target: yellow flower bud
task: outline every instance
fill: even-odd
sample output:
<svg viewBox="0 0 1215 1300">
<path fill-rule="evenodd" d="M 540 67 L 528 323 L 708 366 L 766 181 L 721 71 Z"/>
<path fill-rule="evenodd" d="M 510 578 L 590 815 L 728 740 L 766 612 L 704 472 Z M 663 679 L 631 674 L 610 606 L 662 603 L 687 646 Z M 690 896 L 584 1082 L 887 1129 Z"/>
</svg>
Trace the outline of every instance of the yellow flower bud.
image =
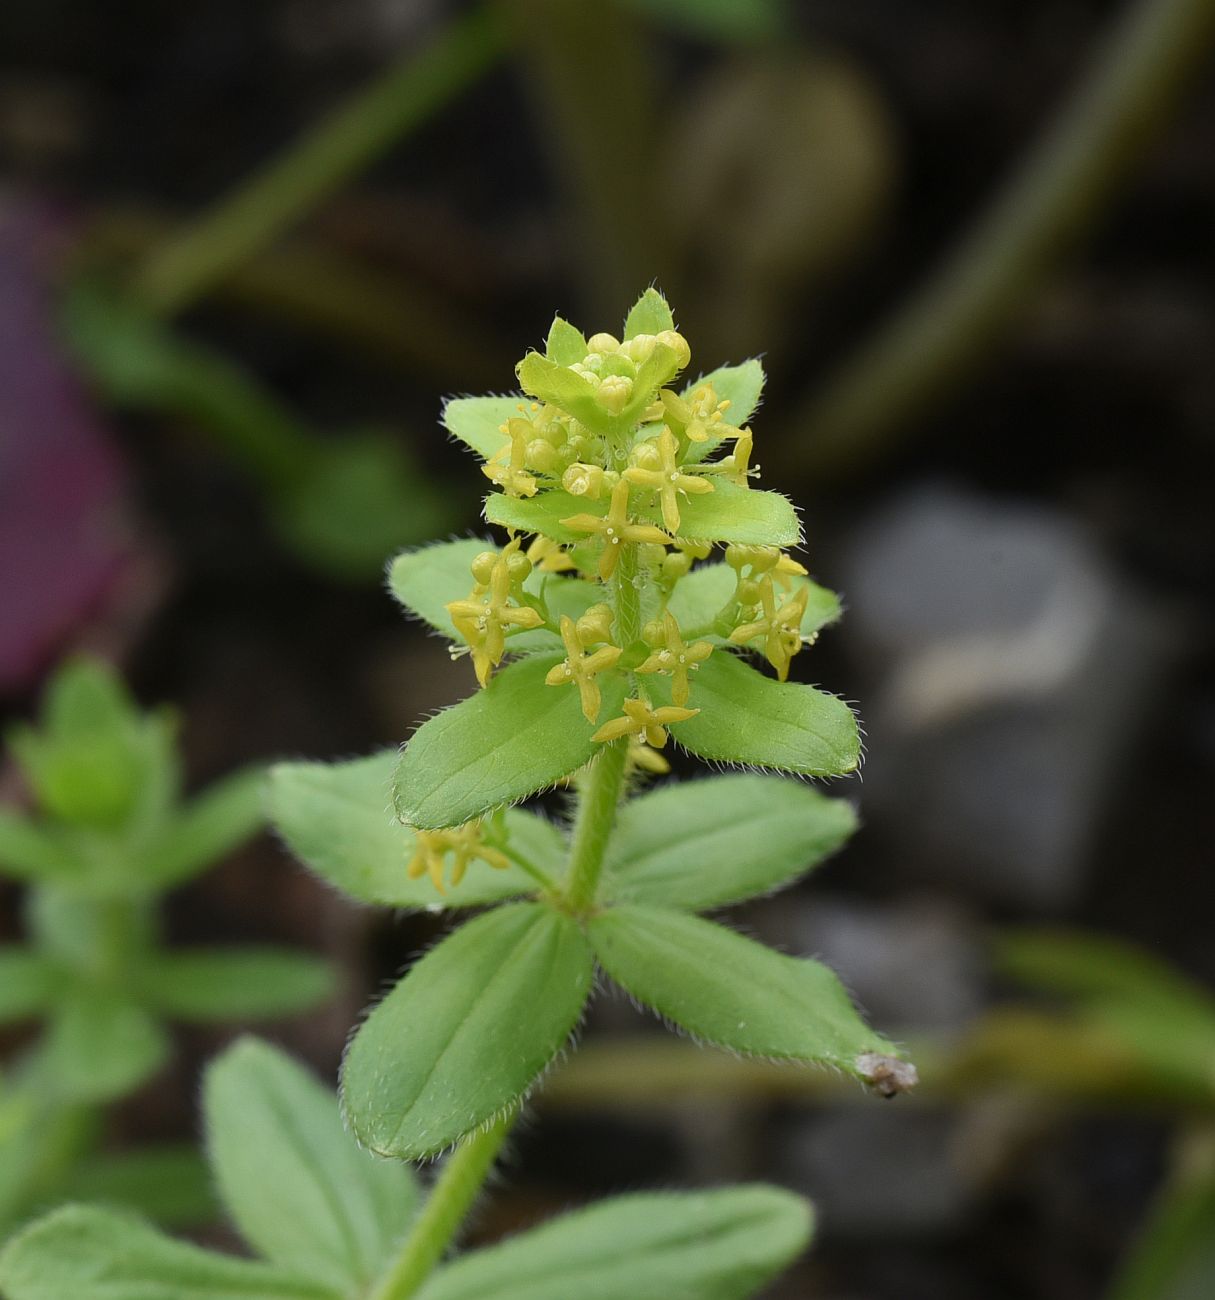
<svg viewBox="0 0 1215 1300">
<path fill-rule="evenodd" d="M 666 346 L 676 353 L 680 370 L 685 368 L 691 360 L 690 346 L 680 333 L 673 330 L 666 330 L 661 332 L 656 336 L 657 342 Z"/>
<path fill-rule="evenodd" d="M 632 396 L 634 385 L 633 380 L 625 376 L 617 375 L 609 375 L 602 380 L 596 394 L 596 399 L 600 405 L 613 414 L 620 414 L 628 404 Z"/>
</svg>

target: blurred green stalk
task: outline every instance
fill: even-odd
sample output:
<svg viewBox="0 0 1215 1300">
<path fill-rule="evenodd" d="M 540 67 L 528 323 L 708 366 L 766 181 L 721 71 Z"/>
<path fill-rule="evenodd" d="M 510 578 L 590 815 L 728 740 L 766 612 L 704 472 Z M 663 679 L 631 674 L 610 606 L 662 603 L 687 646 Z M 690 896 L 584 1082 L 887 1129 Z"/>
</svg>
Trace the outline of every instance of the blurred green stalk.
<svg viewBox="0 0 1215 1300">
<path fill-rule="evenodd" d="M 237 266 L 273 242 L 316 205 L 449 102 L 492 65 L 505 48 L 502 29 L 490 7 L 483 7 L 456 21 L 421 51 L 413 50 L 302 137 L 279 158 L 150 255 L 132 283 L 133 292 L 146 309 L 167 316 L 185 309 Z"/>
<path fill-rule="evenodd" d="M 793 414 L 802 463 L 820 477 L 858 469 L 905 433 L 908 421 L 966 374 L 1007 329 L 1021 307 L 1035 295 L 1052 266 L 1081 237 L 1165 123 L 1188 81 L 1202 68 L 1215 28 L 1215 4 L 1210 0 L 1144 0 L 1132 6 L 1102 44 L 1090 72 L 1021 169 L 945 265 L 832 380 Z"/>
</svg>

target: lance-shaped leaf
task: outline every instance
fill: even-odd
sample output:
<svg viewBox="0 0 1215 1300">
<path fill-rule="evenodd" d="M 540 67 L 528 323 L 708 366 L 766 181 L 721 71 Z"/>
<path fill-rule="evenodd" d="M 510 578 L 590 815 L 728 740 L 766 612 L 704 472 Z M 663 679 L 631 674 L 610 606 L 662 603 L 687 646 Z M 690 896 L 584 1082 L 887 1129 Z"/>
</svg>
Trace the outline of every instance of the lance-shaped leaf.
<svg viewBox="0 0 1215 1300">
<path fill-rule="evenodd" d="M 730 404 L 724 413 L 724 420 L 731 430 L 742 428 L 752 416 L 759 404 L 765 380 L 762 364 L 754 358 L 738 365 L 722 367 L 687 385 L 682 393 L 686 399 L 703 385 L 711 385 L 719 401 L 728 400 Z M 688 459 L 693 462 L 701 461 L 711 454 L 723 441 L 723 437 L 711 437 L 702 442 L 691 445 Z"/>
<path fill-rule="evenodd" d="M 344 1128 L 335 1095 L 283 1052 L 248 1037 L 232 1046 L 208 1068 L 203 1091 L 208 1152 L 225 1204 L 245 1240 L 267 1260 L 347 1294 L 362 1294 L 381 1270 L 416 1211 L 420 1193 L 411 1169 L 401 1162 L 382 1162 L 359 1148 Z"/>
<path fill-rule="evenodd" d="M 792 503 L 779 493 L 741 487 L 721 477 L 713 478 L 713 492 L 689 496 L 679 502 L 680 523 L 678 533 L 682 540 L 787 547 L 797 545 L 801 540 L 801 527 Z M 656 506 L 646 513 L 658 518 Z"/>
<path fill-rule="evenodd" d="M 671 733 L 680 745 L 703 759 L 778 769 L 813 776 L 844 775 L 858 768 L 861 743 L 854 714 L 843 701 L 814 687 L 772 680 L 729 652 L 717 651 L 701 665 L 693 678 L 691 705 L 701 710 L 695 717 L 675 725 Z M 665 704 L 669 702 L 670 686 L 666 678 L 653 676 L 648 679 L 653 694 Z"/>
<path fill-rule="evenodd" d="M 817 961 L 787 957 L 708 920 L 661 908 L 622 905 L 608 909 L 588 922 L 588 936 L 603 967 L 629 994 L 696 1037 L 748 1055 L 829 1065 L 865 1078 L 864 1054 L 892 1054 L 892 1047 L 863 1023 L 835 974 Z"/>
<path fill-rule="evenodd" d="M 569 366 L 583 361 L 588 354 L 587 342 L 581 331 L 557 315 L 554 320 L 546 340 L 546 357 L 558 365 Z"/>
<path fill-rule="evenodd" d="M 471 563 L 482 551 L 498 549 L 495 542 L 476 539 L 462 539 L 405 552 L 395 558 L 389 570 L 389 585 L 394 596 L 406 608 L 452 642 L 461 642 L 446 606 L 451 601 L 464 598 L 472 588 Z M 602 591 L 592 583 L 536 570 L 527 577 L 524 590 L 542 599 L 555 626 L 564 614 L 576 619 L 602 598 Z M 560 635 L 544 627 L 508 635 L 507 648 L 512 653 L 560 647 Z"/>
<path fill-rule="evenodd" d="M 0 1256 L 0 1287 L 8 1300 L 220 1300 L 342 1300 L 341 1292 L 268 1265 L 232 1258 L 170 1239 L 138 1219 L 108 1209 L 67 1205 L 15 1235 Z"/>
<path fill-rule="evenodd" d="M 693 782 L 671 784 L 628 802 L 620 809 L 608 852 L 603 895 L 612 900 L 695 910 L 714 908 L 770 891 L 790 882 L 838 848 L 855 831 L 856 816 L 848 802 L 826 796 L 796 781 L 739 773 Z"/>
<path fill-rule="evenodd" d="M 497 807 L 514 802 L 551 785 L 587 763 L 600 748 L 590 740 L 595 727 L 583 716 L 578 690 L 545 685 L 545 677 L 561 658 L 539 655 L 513 664 L 497 673 L 486 688 L 425 722 L 411 737 L 399 761 L 394 778 L 394 800 L 399 816 L 420 830 L 458 826 Z M 625 685 L 623 675 L 602 673 L 603 718 L 615 716 L 622 704 Z"/>
<path fill-rule="evenodd" d="M 524 391 L 542 402 L 550 403 L 573 416 L 594 433 L 609 434 L 620 424 L 620 418 L 613 416 L 598 402 L 593 385 L 580 374 L 554 362 L 536 352 L 531 352 L 518 364 L 517 373 L 520 384 Z"/>
<path fill-rule="evenodd" d="M 294 855 L 329 883 L 357 901 L 383 906 L 416 908 L 473 906 L 535 891 L 536 880 L 517 865 L 504 869 L 474 867 L 459 885 L 440 896 L 428 877 L 410 878 L 405 870 L 416 846 L 414 831 L 403 825 L 391 807 L 391 781 L 398 758 L 397 750 L 386 750 L 365 758 L 339 763 L 293 763 L 276 765 L 270 776 L 270 805 L 272 820 Z M 543 817 L 509 808 L 504 817 L 505 840 L 501 848 L 551 876 L 560 872 L 566 850 L 562 833 Z"/>
<path fill-rule="evenodd" d="M 527 401 L 520 394 L 501 396 L 484 396 L 455 398 L 447 401 L 442 411 L 442 423 L 452 434 L 486 460 L 496 454 L 509 440 L 500 427 L 510 419 L 520 415 L 519 406 Z"/>
<path fill-rule="evenodd" d="M 808 1244 L 814 1220 L 809 1205 L 799 1197 L 780 1189 L 756 1185 L 693 1193 L 642 1194 L 616 1198 L 557 1219 L 496 1246 L 470 1253 L 439 1271 L 421 1291 L 421 1300 L 572 1300 L 673 1300 L 677 1296 L 702 1300 L 744 1300 L 794 1260 Z"/>
<path fill-rule="evenodd" d="M 517 1102 L 559 1052 L 579 1019 L 590 989 L 593 965 L 591 951 L 576 922 L 542 904 L 507 904 L 466 924 L 420 960 L 369 1016 L 350 1045 L 343 1068 L 343 1103 L 357 1139 L 376 1153 L 408 1160 L 433 1155 Z"/>
<path fill-rule="evenodd" d="M 488 522 L 526 533 L 539 533 L 562 543 L 571 543 L 583 540 L 585 535 L 567 527 L 560 521 L 581 514 L 606 515 L 609 503 L 605 500 L 596 501 L 573 495 L 561 489 L 554 489 L 529 498 L 512 498 L 503 493 L 492 493 L 485 499 L 484 514 Z"/>
<path fill-rule="evenodd" d="M 0 808 L 0 873 L 22 880 L 40 879 L 65 880 L 80 874 L 80 866 L 51 830 L 34 823 L 27 817 L 13 810 Z"/>
<path fill-rule="evenodd" d="M 624 324 L 624 339 L 628 340 L 639 334 L 655 335 L 675 328 L 672 312 L 664 296 L 658 290 L 648 287 L 630 310 Z"/>
<path fill-rule="evenodd" d="M 176 950 L 151 955 L 140 972 L 140 983 L 146 1002 L 166 1017 L 206 1023 L 280 1017 L 297 1014 L 329 999 L 334 993 L 334 976 L 327 963 L 310 955 L 277 949 L 247 947 L 230 949 Z"/>
<path fill-rule="evenodd" d="M 699 566 L 678 582 L 671 596 L 668 607 L 679 623 L 686 636 L 711 636 L 714 620 L 732 600 L 736 585 L 736 573 L 728 564 L 718 562 Z M 779 591 L 783 602 L 785 590 L 791 598 L 803 589 L 807 590 L 807 603 L 800 626 L 801 634 L 806 637 L 839 620 L 842 612 L 841 602 L 837 594 L 804 577 L 797 575 L 781 575 Z"/>
<path fill-rule="evenodd" d="M 32 950 L 6 945 L 0 947 L 0 1023 L 24 1019 L 44 1012 L 55 1000 L 62 983 L 62 975 L 58 966 Z"/>
<path fill-rule="evenodd" d="M 217 783 L 187 803 L 141 852 L 140 881 L 159 890 L 179 884 L 215 864 L 247 840 L 264 825 L 265 769 L 259 768 L 235 774 Z"/>
<path fill-rule="evenodd" d="M 100 990 L 80 991 L 59 1008 L 52 1020 L 44 1046 L 43 1064 L 64 1095 L 78 1101 L 104 1102 L 134 1090 L 158 1070 L 170 1052 L 166 1034 L 154 1018 L 139 1005 L 119 995 Z"/>
</svg>

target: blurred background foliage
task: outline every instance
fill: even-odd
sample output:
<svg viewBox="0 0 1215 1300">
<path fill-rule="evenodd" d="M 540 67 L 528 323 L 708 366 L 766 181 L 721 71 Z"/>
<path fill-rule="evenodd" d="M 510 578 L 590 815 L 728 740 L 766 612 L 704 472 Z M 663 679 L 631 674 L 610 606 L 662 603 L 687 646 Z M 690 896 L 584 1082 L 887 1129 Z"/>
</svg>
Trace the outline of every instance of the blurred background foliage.
<svg viewBox="0 0 1215 1300">
<path fill-rule="evenodd" d="M 390 744 L 468 685 L 421 630 L 401 624 L 381 584 L 385 560 L 400 546 L 477 529 L 478 475 L 437 426 L 442 395 L 512 388 L 512 365 L 559 311 L 592 330 L 617 319 L 645 283 L 662 284 L 702 371 L 761 352 L 772 379 L 756 424 L 764 470 L 805 508 L 811 571 L 849 598 L 844 628 L 798 662 L 804 675 L 863 703 L 871 755 L 856 797 L 865 826 L 841 867 L 747 910 L 748 927 L 834 964 L 882 1028 L 915 1044 L 925 1085 L 915 1103 L 886 1111 L 817 1077 L 723 1057 L 692 1059 L 621 1003 L 600 1005 L 576 1061 L 553 1078 L 482 1232 L 491 1237 L 562 1203 L 623 1188 L 768 1176 L 808 1192 L 821 1208 L 820 1244 L 780 1295 L 1199 1300 L 1215 1291 L 1215 1039 L 1211 784 L 1215 745 L 1211 502 L 1215 324 L 1215 125 L 1209 0 L 1045 0 L 1027 5 L 753 0 L 508 0 L 461 6 L 426 0 L 12 4 L 0 17 L 0 696 L 14 718 L 28 718 L 47 689 L 47 732 L 16 731 L 0 784 L 5 819 L 114 845 L 135 831 L 122 818 L 165 777 L 137 770 L 147 743 L 170 765 L 168 724 L 97 686 L 110 730 L 57 740 L 62 682 L 56 662 L 85 648 L 122 667 L 140 701 L 177 704 L 187 791 L 274 756 L 340 757 Z M 48 882 L 1 850 L 5 1019 L 0 1115 L 0 1220 L 66 1194 L 124 1198 L 220 1241 L 190 1141 L 199 1066 L 255 1008 L 157 1009 L 120 997 L 146 1051 L 113 1090 L 52 1101 L 29 1085 L 53 1011 L 27 953 L 72 928 L 40 923 Z M 216 839 L 207 876 L 140 883 L 134 857 L 101 893 L 140 898 L 168 961 L 201 946 L 292 944 L 315 950 L 348 975 L 322 1011 L 277 1025 L 275 1035 L 331 1077 L 348 1027 L 370 994 L 438 931 L 426 915 L 388 924 L 348 910 L 295 870 L 271 842 Z M 118 963 L 128 974 L 150 958 L 148 930 Z"/>
</svg>

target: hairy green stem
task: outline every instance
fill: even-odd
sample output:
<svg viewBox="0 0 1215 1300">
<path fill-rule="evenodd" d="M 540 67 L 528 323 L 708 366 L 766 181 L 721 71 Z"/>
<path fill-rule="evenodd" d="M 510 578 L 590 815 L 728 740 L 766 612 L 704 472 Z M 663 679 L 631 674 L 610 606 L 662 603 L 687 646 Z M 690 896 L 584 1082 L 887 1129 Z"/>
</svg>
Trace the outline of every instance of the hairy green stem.
<svg viewBox="0 0 1215 1300">
<path fill-rule="evenodd" d="M 484 1183 L 517 1115 L 516 1110 L 499 1117 L 488 1127 L 462 1140 L 445 1164 L 424 1206 L 387 1273 L 379 1281 L 367 1300 L 407 1300 L 416 1293 L 449 1247 Z"/>
<path fill-rule="evenodd" d="M 453 23 L 422 51 L 413 50 L 296 142 L 283 155 L 152 255 L 135 278 L 133 290 L 146 307 L 165 316 L 183 310 L 235 267 L 269 245 L 312 208 L 447 103 L 486 70 L 505 48 L 501 27 L 494 14 L 486 6 Z"/>
<path fill-rule="evenodd" d="M 627 737 L 604 744 L 591 766 L 583 786 L 578 814 L 574 829 L 565 895 L 566 904 L 576 913 L 585 912 L 594 903 L 607 845 L 623 785 L 629 743 Z"/>
<path fill-rule="evenodd" d="M 802 463 L 821 475 L 848 471 L 877 455 L 907 428 L 906 422 L 969 370 L 1004 333 L 1058 259 L 1081 236 L 1160 129 L 1186 83 L 1203 66 L 1215 28 L 1215 5 L 1209 0 L 1142 0 L 1132 5 L 1104 43 L 1089 74 L 1018 173 L 933 280 L 904 306 L 821 392 L 811 397 L 796 414 L 791 426 L 799 430 Z"/>
</svg>

